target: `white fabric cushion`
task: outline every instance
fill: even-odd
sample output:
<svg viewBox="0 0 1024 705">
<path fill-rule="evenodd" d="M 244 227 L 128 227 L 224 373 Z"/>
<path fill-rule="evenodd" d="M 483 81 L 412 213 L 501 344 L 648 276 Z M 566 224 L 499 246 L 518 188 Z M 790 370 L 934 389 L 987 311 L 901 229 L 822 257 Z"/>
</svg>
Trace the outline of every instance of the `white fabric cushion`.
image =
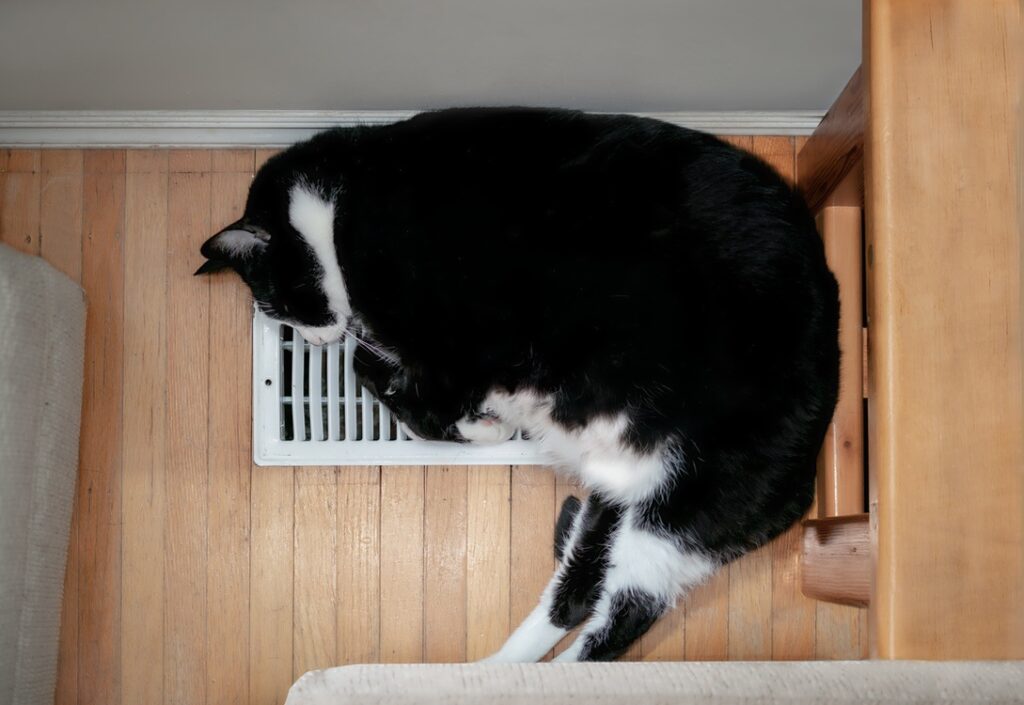
<svg viewBox="0 0 1024 705">
<path fill-rule="evenodd" d="M 63 584 L 77 465 L 83 372 L 85 309 L 83 292 L 75 283 L 43 261 L 0 245 L 0 705 L 33 705 L 53 702 L 56 673 Z"/>
<path fill-rule="evenodd" d="M 292 686 L 285 705 L 537 705 L 706 705 L 737 702 L 745 705 L 867 703 L 873 704 L 1002 703 L 1024 703 L 1024 662 L 926 662 L 858 661 L 854 662 L 719 662 L 495 665 L 487 664 L 443 665 L 366 665 L 341 667 L 307 673 Z"/>
</svg>

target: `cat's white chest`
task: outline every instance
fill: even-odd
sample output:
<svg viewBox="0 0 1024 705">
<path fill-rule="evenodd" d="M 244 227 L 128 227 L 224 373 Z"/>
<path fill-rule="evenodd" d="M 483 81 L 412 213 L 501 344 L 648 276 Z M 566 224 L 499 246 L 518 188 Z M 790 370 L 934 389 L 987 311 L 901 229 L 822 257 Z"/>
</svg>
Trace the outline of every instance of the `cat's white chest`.
<svg viewBox="0 0 1024 705">
<path fill-rule="evenodd" d="M 664 451 L 660 449 L 646 454 L 638 453 L 622 441 L 630 421 L 625 413 L 595 418 L 582 427 L 569 429 L 553 420 L 551 414 L 552 398 L 529 391 L 521 391 L 511 394 L 500 391 L 490 393 L 482 406 L 506 422 L 523 429 L 535 440 L 557 468 L 579 478 L 585 487 L 602 492 L 607 498 L 630 503 L 644 499 L 663 487 L 669 474 Z"/>
</svg>

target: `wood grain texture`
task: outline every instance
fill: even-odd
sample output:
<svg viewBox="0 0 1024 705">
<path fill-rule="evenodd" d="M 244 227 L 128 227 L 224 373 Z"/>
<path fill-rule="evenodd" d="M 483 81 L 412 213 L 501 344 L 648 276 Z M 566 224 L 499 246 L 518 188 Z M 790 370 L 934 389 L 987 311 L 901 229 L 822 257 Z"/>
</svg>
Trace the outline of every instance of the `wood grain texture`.
<svg viewBox="0 0 1024 705">
<path fill-rule="evenodd" d="M 686 622 L 684 652 L 684 660 L 728 660 L 730 656 L 729 647 L 729 627 L 730 569 L 724 568 L 718 571 L 705 583 L 692 590 L 685 598 Z"/>
<path fill-rule="evenodd" d="M 210 233 L 211 174 L 171 171 L 168 198 L 170 225 L 167 253 L 167 322 L 172 333 L 168 341 L 166 524 L 165 535 L 166 621 L 176 627 L 165 634 L 165 702 L 186 704 L 206 702 L 208 675 L 207 629 L 209 432 L 209 280 L 193 277 L 196 250 Z"/>
<path fill-rule="evenodd" d="M 296 601 L 294 610 L 293 639 L 294 647 L 292 677 L 296 679 L 307 671 L 333 666 L 337 663 L 337 568 L 336 564 L 337 512 L 338 491 L 335 468 L 312 467 L 295 469 L 295 500 L 296 504 L 294 542 L 294 591 L 302 597 Z"/>
<path fill-rule="evenodd" d="M 41 158 L 40 213 L 39 218 L 40 253 L 43 258 L 76 282 L 81 282 L 82 252 L 81 240 L 82 208 L 83 156 L 82 150 L 43 150 Z"/>
<path fill-rule="evenodd" d="M 210 278 L 209 329 L 209 395 L 207 590 L 207 698 L 210 703 L 243 704 L 249 702 L 250 606 L 250 522 L 252 458 L 251 437 L 251 299 L 248 289 L 237 279 L 226 277 Z M 243 208 L 252 172 L 213 173 L 211 177 L 211 231 L 234 219 Z"/>
<path fill-rule="evenodd" d="M 816 602 L 815 660 L 854 660 L 862 658 L 861 617 L 865 610 L 857 607 L 823 602 Z"/>
<path fill-rule="evenodd" d="M 811 137 L 802 148 L 799 155 L 801 166 L 800 187 L 813 213 L 820 209 L 853 167 L 863 158 L 867 103 L 866 96 L 867 90 L 862 69 L 858 67 Z"/>
<path fill-rule="evenodd" d="M 338 490 L 338 549 L 337 561 L 338 579 L 337 648 L 339 664 L 378 662 L 380 655 L 380 589 L 381 469 L 376 467 L 347 467 L 339 469 Z"/>
<path fill-rule="evenodd" d="M 466 660 L 467 522 L 467 507 L 468 475 L 467 468 L 458 466 L 439 466 L 425 468 L 424 565 L 424 646 L 423 661 L 428 662 L 462 662 Z"/>
<path fill-rule="evenodd" d="M 77 496 L 79 557 L 78 574 L 78 702 L 83 703 L 121 703 L 121 660 L 120 627 L 121 582 L 121 502 L 123 366 L 123 227 L 125 184 L 125 153 L 120 150 L 98 150 L 85 153 L 83 189 L 83 248 L 82 281 L 87 297 L 83 414 L 80 441 L 80 472 Z"/>
<path fill-rule="evenodd" d="M 553 543 L 555 516 L 548 510 L 554 505 L 556 487 L 554 473 L 548 468 L 529 466 L 512 466 L 511 473 L 510 541 L 510 630 L 514 630 L 538 603 L 542 592 L 552 576 Z"/>
<path fill-rule="evenodd" d="M 380 661 L 387 663 L 421 662 L 423 657 L 423 606 L 424 570 L 423 547 L 424 493 L 424 475 L 422 467 L 385 466 L 381 468 L 381 498 L 380 619 Z"/>
<path fill-rule="evenodd" d="M 252 474 L 250 586 L 250 652 L 249 656 L 250 702 L 256 705 L 279 705 L 284 702 L 288 689 L 293 681 L 293 614 L 295 595 L 293 586 L 294 540 L 294 473 L 292 468 L 259 468 Z"/>
<path fill-rule="evenodd" d="M 41 156 L 42 150 L 36 149 L 5 149 L 0 151 L 0 171 L 19 172 L 38 172 L 41 168 Z"/>
<path fill-rule="evenodd" d="M 38 170 L 39 155 L 37 150 L 34 154 L 36 168 L 30 171 L 10 169 L 16 164 L 11 163 L 7 172 L 0 173 L 0 241 L 24 253 L 36 255 L 40 254 L 39 220 L 40 214 L 40 191 L 41 175 Z"/>
<path fill-rule="evenodd" d="M 131 411 L 124 416 L 121 512 L 123 533 L 121 598 L 122 697 L 125 702 L 162 703 L 164 684 L 164 527 L 166 476 L 167 380 L 167 313 L 165 305 L 167 289 L 168 177 L 166 151 L 132 151 L 126 154 L 124 273 L 124 379 L 122 407 Z M 140 653 L 148 654 L 150 659 L 138 659 Z"/>
<path fill-rule="evenodd" d="M 828 264 L 839 284 L 840 301 L 839 341 L 841 353 L 840 386 L 838 402 L 819 457 L 818 476 L 818 511 L 821 518 L 863 513 L 865 477 L 864 462 L 863 350 L 862 294 L 862 208 L 846 206 L 829 206 L 821 210 L 817 219 Z"/>
<path fill-rule="evenodd" d="M 772 648 L 772 552 L 769 546 L 765 546 L 746 555 L 729 565 L 728 652 L 730 660 L 767 660 L 771 658 Z"/>
<path fill-rule="evenodd" d="M 468 471 L 467 518 L 468 550 L 467 555 L 467 604 L 466 609 L 467 659 L 475 660 L 488 656 L 500 647 L 510 632 L 510 507 L 511 491 L 509 466 L 469 466 Z"/>
<path fill-rule="evenodd" d="M 878 487 L 878 543 L 876 613 L 879 655 L 883 658 L 971 659 L 1024 659 L 1024 408 L 1022 404 L 1022 314 L 1020 101 L 1022 36 L 1020 4 L 1009 0 L 980 3 L 930 0 L 914 3 L 871 0 L 865 22 L 867 73 L 871 96 L 866 144 L 868 313 L 870 331 L 869 452 Z"/>
<path fill-rule="evenodd" d="M 685 632 L 686 626 L 684 601 L 680 600 L 677 605 L 653 625 L 649 631 L 624 655 L 628 661 L 634 653 L 638 657 L 634 660 L 655 661 L 676 661 L 683 660 L 685 656 Z"/>
<path fill-rule="evenodd" d="M 801 589 L 804 594 L 814 599 L 852 606 L 865 607 L 870 599 L 872 560 L 867 513 L 807 521 L 803 525 L 803 547 L 801 561 Z"/>
</svg>

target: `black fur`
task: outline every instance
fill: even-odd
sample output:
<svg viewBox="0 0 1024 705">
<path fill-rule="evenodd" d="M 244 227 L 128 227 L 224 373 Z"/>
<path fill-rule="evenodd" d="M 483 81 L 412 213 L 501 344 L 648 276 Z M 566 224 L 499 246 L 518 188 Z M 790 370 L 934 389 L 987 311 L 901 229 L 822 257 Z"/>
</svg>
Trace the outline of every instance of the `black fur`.
<svg viewBox="0 0 1024 705">
<path fill-rule="evenodd" d="M 579 516 L 580 527 L 573 548 L 564 565 L 564 576 L 557 587 L 551 612 L 551 622 L 557 626 L 569 629 L 576 627 L 588 616 L 600 596 L 602 583 L 608 566 L 608 556 L 610 548 L 610 539 L 621 521 L 623 513 L 622 508 L 602 501 L 596 494 L 592 494 L 588 499 Z"/>
<path fill-rule="evenodd" d="M 596 661 L 608 661 L 616 659 L 625 652 L 634 641 L 648 631 L 655 621 L 662 616 L 669 607 L 667 603 L 641 590 L 617 593 L 612 598 L 609 622 L 606 628 L 592 635 L 587 634 L 579 660 Z"/>
<path fill-rule="evenodd" d="M 535 109 L 465 109 L 426 113 L 396 125 L 330 130 L 271 159 L 256 176 L 240 226 L 269 232 L 269 242 L 244 256 L 231 256 L 212 238 L 202 250 L 215 266 L 231 266 L 247 281 L 261 307 L 280 319 L 312 326 L 329 324 L 333 317 L 317 287 L 321 272 L 288 220 L 287 188 L 299 179 L 336 198 L 335 244 L 355 318 L 350 325 L 358 335 L 399 355 L 399 369 L 363 350 L 356 361 L 359 374 L 416 432 L 431 438 L 457 438 L 454 421 L 476 412 L 489 389 L 532 389 L 552 397 L 554 421 L 571 430 L 601 415 L 628 412 L 627 442 L 639 452 L 670 442 L 679 455 L 665 490 L 633 507 L 638 526 L 722 563 L 781 533 L 807 509 L 812 498 L 815 458 L 836 402 L 839 369 L 837 285 L 828 269 L 815 225 L 801 197 L 762 161 L 713 137 L 648 119 Z M 575 625 L 593 608 L 608 559 L 604 544 L 622 517 L 622 508 L 592 493 L 553 612 L 556 624 Z M 615 596 L 618 618 L 605 640 L 585 647 L 587 657 L 615 657 L 662 611 L 637 593 Z"/>
<path fill-rule="evenodd" d="M 574 496 L 568 496 L 563 503 L 558 517 L 556 521 L 554 536 L 554 549 L 555 559 L 560 562 L 562 561 L 567 541 L 569 537 L 573 522 L 580 509 L 582 504 L 578 498 Z"/>
</svg>

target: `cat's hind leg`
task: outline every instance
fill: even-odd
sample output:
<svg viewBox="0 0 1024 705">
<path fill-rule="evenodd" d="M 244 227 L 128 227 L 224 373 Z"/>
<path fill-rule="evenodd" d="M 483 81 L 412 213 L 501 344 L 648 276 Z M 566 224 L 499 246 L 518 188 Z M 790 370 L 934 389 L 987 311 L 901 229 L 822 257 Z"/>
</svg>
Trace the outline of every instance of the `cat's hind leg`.
<svg viewBox="0 0 1024 705">
<path fill-rule="evenodd" d="M 564 500 L 558 517 L 556 521 L 554 536 L 554 552 L 556 561 L 561 563 L 565 554 L 565 548 L 573 529 L 574 521 L 582 506 L 582 502 L 577 497 L 570 495 Z"/>
<path fill-rule="evenodd" d="M 658 618 L 674 605 L 678 596 L 707 579 L 717 565 L 704 555 L 680 546 L 675 540 L 635 523 L 632 509 L 628 509 L 613 537 L 607 566 L 600 590 L 600 595 L 589 619 L 572 645 L 555 659 L 559 661 L 602 661 L 615 659 L 648 630 Z"/>
<path fill-rule="evenodd" d="M 508 639 L 498 652 L 482 661 L 489 662 L 534 662 L 540 660 L 573 628 L 581 623 L 591 613 L 598 601 L 610 540 L 622 516 L 622 510 L 602 503 L 593 496 L 573 513 L 571 504 L 564 505 L 559 524 L 568 516 L 571 526 L 562 539 L 560 565 L 544 591 L 538 604 Z"/>
</svg>

